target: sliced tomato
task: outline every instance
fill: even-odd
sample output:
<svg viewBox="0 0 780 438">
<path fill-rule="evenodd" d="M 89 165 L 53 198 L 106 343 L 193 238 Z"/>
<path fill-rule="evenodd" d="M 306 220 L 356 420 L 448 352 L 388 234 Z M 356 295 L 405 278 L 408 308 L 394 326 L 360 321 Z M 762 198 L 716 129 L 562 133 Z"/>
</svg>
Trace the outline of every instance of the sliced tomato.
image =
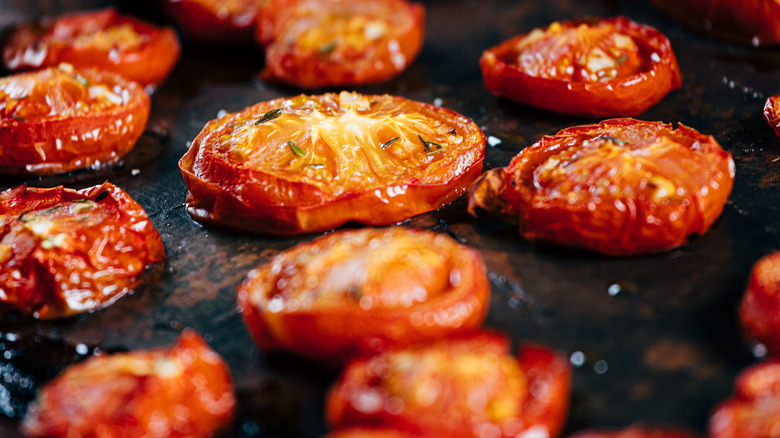
<svg viewBox="0 0 780 438">
<path fill-rule="evenodd" d="M 780 4 L 775 0 L 688 0 L 684 1 L 666 0 L 652 0 L 652 3 L 669 15 L 684 24 L 695 29 L 726 39 L 753 45 L 753 46 L 776 45 L 780 42 Z"/>
<path fill-rule="evenodd" d="M 29 409 L 22 426 L 23 431 L 30 437 L 96 437 L 129 438 L 134 437 L 209 438 L 231 419 L 236 404 L 230 372 L 224 360 L 207 345 L 197 332 L 186 330 L 172 347 L 93 357 L 84 362 L 67 368 L 64 373 L 45 386 Z"/>
<path fill-rule="evenodd" d="M 480 61 L 485 84 L 490 93 L 554 112 L 595 117 L 634 116 L 642 113 L 660 101 L 666 94 L 681 87 L 681 73 L 669 40 L 654 28 L 631 21 L 626 16 L 608 19 L 579 20 L 553 24 L 545 29 L 536 29 L 529 33 L 514 37 L 484 52 Z"/>
<path fill-rule="evenodd" d="M 696 438 L 697 435 L 684 431 L 674 429 L 660 428 L 653 428 L 645 426 L 632 426 L 626 429 L 618 431 L 586 431 L 571 435 L 571 438 Z"/>
<path fill-rule="evenodd" d="M 752 269 L 747 289 L 741 303 L 739 314 L 743 329 L 747 337 L 751 340 L 759 342 L 766 346 L 767 350 L 772 353 L 780 352 L 780 252 L 776 252 L 762 258 L 756 262 Z"/>
<path fill-rule="evenodd" d="M 252 335 L 262 349 L 279 348 L 330 363 L 340 363 L 362 352 L 380 350 L 390 345 L 405 344 L 478 328 L 485 318 L 489 304 L 490 288 L 482 258 L 475 250 L 461 245 L 445 235 L 400 227 L 368 229 L 333 233 L 279 254 L 262 267 L 252 271 L 238 290 L 239 308 Z"/>
<path fill-rule="evenodd" d="M 709 420 L 708 437 L 715 438 L 760 438 L 773 437 L 780 428 L 780 416 L 776 413 L 780 412 L 780 358 L 774 358 L 744 370 L 737 378 L 733 396 L 715 409 Z"/>
<path fill-rule="evenodd" d="M 780 95 L 775 95 L 768 98 L 765 104 L 763 114 L 765 118 L 770 125 L 778 136 L 780 136 Z"/>
<path fill-rule="evenodd" d="M 0 193 L 0 308 L 11 308 L 44 319 L 66 316 L 96 309 L 110 304 L 130 292 L 140 281 L 139 276 L 151 265 L 165 260 L 165 251 L 159 234 L 154 228 L 144 210 L 127 193 L 109 183 L 77 191 L 61 187 L 43 189 L 21 186 Z"/>
<path fill-rule="evenodd" d="M 568 409 L 570 382 L 570 367 L 566 359 L 545 348 L 533 346 L 523 346 L 517 359 L 510 356 L 507 338 L 494 333 L 482 332 L 474 334 L 445 338 L 400 349 L 395 349 L 349 362 L 327 399 L 326 412 L 330 424 L 337 428 L 360 425 L 395 428 L 413 434 L 441 437 L 515 437 L 524 434 L 555 437 L 561 431 Z"/>
<path fill-rule="evenodd" d="M 168 14 L 191 40 L 203 44 L 227 44 L 248 43 L 254 40 L 256 17 L 265 0 L 165 0 L 165 8 Z"/>
<path fill-rule="evenodd" d="M 443 206 L 460 196 L 481 172 L 486 137 L 472 121 L 450 110 L 398 97 L 343 92 L 339 94 L 303 95 L 264 102 L 208 122 L 179 163 L 190 194 L 187 203 L 188 212 L 197 220 L 255 233 L 290 234 L 329 230 L 350 221 L 374 225 L 392 224 Z"/>
<path fill-rule="evenodd" d="M 21 73 L 0 79 L 0 172 L 16 174 L 50 174 L 91 167 L 115 161 L 130 151 L 144 130 L 149 116 L 150 100 L 141 87 L 114 74 L 93 69 L 76 69 L 67 63 L 30 73 Z"/>
<path fill-rule="evenodd" d="M 3 60 L 8 70 L 31 69 L 57 65 L 64 61 L 78 67 L 93 67 L 116 73 L 144 85 L 161 83 L 177 61 L 180 51 L 178 39 L 174 31 L 169 28 L 161 29 L 131 17 L 118 14 L 113 8 L 96 12 L 80 12 L 23 24 L 13 27 L 6 33 L 3 48 Z"/>
<path fill-rule="evenodd" d="M 484 174 L 471 191 L 469 208 L 473 215 L 478 208 L 519 223 L 522 236 L 565 246 L 588 249 L 607 254 L 623 255 L 666 250 L 685 244 L 689 235 L 705 233 L 722 212 L 733 185 L 735 170 L 733 159 L 714 139 L 681 124 L 676 130 L 667 124 L 629 119 L 612 119 L 597 124 L 569 128 L 542 139 L 519 153 L 507 167 L 494 169 Z"/>
<path fill-rule="evenodd" d="M 357 2 L 349 0 L 269 0 L 262 9 L 258 21 L 257 38 L 266 48 L 266 66 L 262 74 L 263 79 L 287 84 L 307 89 L 381 82 L 390 79 L 405 69 L 414 59 L 422 48 L 424 36 L 424 9 L 422 5 L 402 0 L 374 0 Z"/>
</svg>

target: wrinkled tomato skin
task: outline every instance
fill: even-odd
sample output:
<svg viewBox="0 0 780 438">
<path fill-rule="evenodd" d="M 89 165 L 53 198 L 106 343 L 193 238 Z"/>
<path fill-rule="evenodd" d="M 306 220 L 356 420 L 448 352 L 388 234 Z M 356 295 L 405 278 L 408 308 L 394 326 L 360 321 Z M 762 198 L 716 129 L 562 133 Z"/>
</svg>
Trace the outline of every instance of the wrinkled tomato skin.
<svg viewBox="0 0 780 438">
<path fill-rule="evenodd" d="M 257 40 L 266 47 L 266 65 L 261 75 L 263 80 L 281 83 L 305 89 L 312 89 L 384 82 L 397 75 L 408 67 L 421 50 L 424 38 L 425 10 L 422 5 L 404 0 L 380 0 L 369 2 L 356 2 L 349 0 L 268 0 L 258 17 Z M 384 34 L 373 40 L 363 42 L 363 47 L 340 44 L 331 47 L 332 39 L 316 40 L 317 47 L 304 46 L 300 33 L 304 26 L 314 26 L 307 22 L 348 15 L 362 16 L 384 24 Z M 346 25 L 336 26 L 336 32 L 344 30 Z M 327 38 L 340 38 L 335 33 Z"/>
<path fill-rule="evenodd" d="M 333 233 L 309 243 L 302 244 L 275 257 L 262 267 L 252 271 L 238 290 L 238 307 L 251 334 L 261 349 L 282 349 L 329 364 L 339 364 L 362 353 L 381 350 L 390 346 L 408 344 L 478 328 L 484 320 L 488 309 L 490 289 L 483 260 L 476 250 L 461 245 L 444 235 L 401 227 L 393 227 L 386 229 L 367 229 Z M 411 296 L 417 290 L 425 290 L 426 296 L 405 304 L 401 301 L 405 295 Z M 403 260 L 414 253 L 423 254 L 413 267 Z M 274 309 L 274 303 L 282 302 L 284 294 L 297 293 L 294 298 L 287 296 L 283 309 Z M 321 302 L 304 308 L 304 304 L 314 293 Z M 277 286 L 283 282 L 288 285 L 299 284 L 291 293 Z M 316 288 L 308 291 L 303 284 L 314 279 L 318 279 Z M 403 281 L 388 278 L 387 272 L 393 272 L 393 276 L 404 277 Z M 394 299 L 394 304 L 381 304 L 380 300 Z M 342 257 L 344 248 L 349 248 L 350 256 Z M 355 281 L 344 282 L 346 277 L 353 277 Z M 319 269 L 309 269 L 316 263 Z"/>
<path fill-rule="evenodd" d="M 770 353 L 780 352 L 780 252 L 776 252 L 762 258 L 753 266 L 746 291 L 739 308 L 739 315 L 743 330 L 748 339 L 759 342 L 765 346 Z"/>
<path fill-rule="evenodd" d="M 624 430 L 618 431 L 585 431 L 571 435 L 571 438 L 697 438 L 697 435 L 684 431 L 672 429 L 654 428 L 643 426 L 632 426 Z"/>
<path fill-rule="evenodd" d="M 66 369 L 64 373 L 45 386 L 29 409 L 22 428 L 27 435 L 33 437 L 69 438 L 76 436 L 83 438 L 127 438 L 148 437 L 171 438 L 207 438 L 231 420 L 236 402 L 230 372 L 224 360 L 194 331 L 186 330 L 172 347 L 92 357 L 86 361 Z"/>
<path fill-rule="evenodd" d="M 763 114 L 765 118 L 770 125 L 773 129 L 776 135 L 780 136 L 780 95 L 775 95 L 768 98 L 765 104 Z"/>
<path fill-rule="evenodd" d="M 763 438 L 776 436 L 776 432 L 780 426 L 780 416 L 776 413 L 780 412 L 780 358 L 773 358 L 752 366 L 744 371 L 737 377 L 733 396 L 716 407 L 710 418 L 708 426 L 709 438 Z"/>
<path fill-rule="evenodd" d="M 776 45 L 780 43 L 780 4 L 775 0 L 690 0 L 686 1 L 662 0 L 652 0 L 653 4 L 673 18 L 690 27 L 724 39 L 756 46 Z"/>
<path fill-rule="evenodd" d="M 681 73 L 670 42 L 663 34 L 648 26 L 636 23 L 625 17 L 598 20 L 613 25 L 623 34 L 632 38 L 639 48 L 645 67 L 637 73 L 597 82 L 585 82 L 530 75 L 518 67 L 516 60 L 517 52 L 515 48 L 528 34 L 516 36 L 484 52 L 480 61 L 485 86 L 493 94 L 557 113 L 599 118 L 604 117 L 635 116 L 641 114 L 660 101 L 670 92 L 681 87 Z M 581 20 L 563 23 L 564 28 L 587 24 L 588 21 Z M 657 56 L 657 61 L 651 58 Z"/>
<path fill-rule="evenodd" d="M 109 305 L 129 292 L 140 283 L 140 275 L 151 265 L 165 261 L 165 251 L 159 234 L 154 228 L 144 210 L 126 193 L 109 182 L 79 191 L 60 187 L 44 189 L 21 186 L 0 193 L 0 291 L 2 295 L 0 309 L 14 309 L 41 319 L 57 318 L 93 310 Z"/>
<path fill-rule="evenodd" d="M 339 94 L 304 95 L 260 103 L 207 123 L 178 164 L 190 193 L 187 200 L 187 210 L 194 219 L 207 224 L 258 234 L 289 235 L 326 231 L 352 221 L 368 225 L 390 225 L 444 206 L 466 192 L 469 184 L 481 174 L 487 137 L 472 121 L 448 109 L 387 95 L 365 95 L 343 92 Z M 427 153 L 419 139 L 419 131 L 442 147 Z M 283 111 L 280 117 L 258 124 L 264 115 L 279 108 Z M 354 109 L 346 103 L 355 100 L 366 103 L 365 109 Z M 294 141 L 304 152 L 303 157 L 295 153 L 287 141 Z M 422 119 L 406 126 L 410 118 Z M 396 136 L 399 140 L 381 148 Z M 360 130 L 361 135 L 354 135 L 353 128 Z"/>
<path fill-rule="evenodd" d="M 478 208 L 519 222 L 521 235 L 531 240 L 536 239 L 564 246 L 590 250 L 610 255 L 629 255 L 667 250 L 683 245 L 691 234 L 704 234 L 721 214 L 732 188 L 735 170 L 731 156 L 720 147 L 715 139 L 680 124 L 677 129 L 659 122 L 647 122 L 630 119 L 612 119 L 597 124 L 573 127 L 545 137 L 516 156 L 507 167 L 491 170 L 477 182 L 471 192 L 469 208 L 474 215 Z"/>
<path fill-rule="evenodd" d="M 150 99 L 138 85 L 112 73 L 91 69 L 73 69 L 69 64 L 28 73 L 21 73 L 0 79 L 0 134 L 0 172 L 11 174 L 53 174 L 97 166 L 115 161 L 129 152 L 145 129 L 150 110 Z M 99 103 L 106 98 L 89 96 L 94 88 L 109 94 L 118 101 L 108 106 Z M 11 96 L 9 92 L 17 93 L 25 89 L 23 96 Z"/>
<path fill-rule="evenodd" d="M 444 338 L 427 344 L 419 344 L 403 349 L 391 349 L 377 355 L 350 361 L 326 400 L 326 417 L 333 428 L 355 427 L 390 427 L 415 436 L 479 437 L 489 430 L 492 436 L 514 437 L 528 431 L 554 437 L 561 432 L 567 414 L 571 379 L 570 366 L 565 358 L 543 347 L 523 345 L 517 359 L 510 357 L 508 342 L 504 336 L 489 332 Z M 487 402 L 484 409 L 473 409 L 462 404 L 476 391 L 484 393 Z M 425 387 L 438 388 L 433 399 L 426 399 L 423 407 L 410 405 Z M 479 368 L 486 363 L 497 364 L 493 378 L 477 377 Z M 406 385 L 405 392 L 394 390 L 394 380 Z M 518 375 L 507 373 L 507 361 L 511 361 Z M 422 381 L 414 380 L 420 373 L 434 380 Z M 533 391 L 529 388 L 543 388 L 547 391 Z"/>
<path fill-rule="evenodd" d="M 239 9 L 225 14 L 220 10 L 224 3 L 210 0 L 165 0 L 165 9 L 167 13 L 190 40 L 198 44 L 213 45 L 244 44 L 254 41 L 256 17 L 264 0 L 242 0 L 234 2 Z"/>
<path fill-rule="evenodd" d="M 11 71 L 36 69 L 66 62 L 78 67 L 92 67 L 115 73 L 145 86 L 159 84 L 168 74 L 178 59 L 180 52 L 178 38 L 171 28 L 161 29 L 134 18 L 118 14 L 113 8 L 101 11 L 73 13 L 37 22 L 29 22 L 14 27 L 4 35 L 3 58 L 6 68 Z M 94 33 L 100 31 L 110 32 L 113 29 L 132 29 L 137 39 L 129 48 L 118 47 L 121 41 L 114 44 L 100 44 L 95 42 Z M 123 43 L 131 44 L 127 37 Z"/>
</svg>

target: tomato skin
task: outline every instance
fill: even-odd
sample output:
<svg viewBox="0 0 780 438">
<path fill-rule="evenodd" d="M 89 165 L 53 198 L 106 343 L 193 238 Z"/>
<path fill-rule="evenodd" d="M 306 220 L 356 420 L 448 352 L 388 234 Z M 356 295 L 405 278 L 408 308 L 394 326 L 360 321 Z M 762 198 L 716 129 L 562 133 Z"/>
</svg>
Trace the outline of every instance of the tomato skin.
<svg viewBox="0 0 780 438">
<path fill-rule="evenodd" d="M 161 29 L 134 18 L 118 14 L 113 8 L 100 11 L 73 13 L 36 22 L 29 22 L 13 27 L 4 37 L 3 58 L 6 68 L 11 71 L 35 69 L 67 62 L 77 67 L 92 67 L 118 74 L 143 85 L 155 85 L 163 81 L 175 64 L 180 54 L 180 46 L 175 32 L 169 28 Z M 117 38 L 114 42 L 96 39 L 96 32 L 106 35 L 122 32 L 119 36 L 104 36 L 106 40 Z"/>
<path fill-rule="evenodd" d="M 780 4 L 775 0 L 691 0 L 683 2 L 679 2 L 672 0 L 651 0 L 653 4 L 670 16 L 688 26 L 721 38 L 755 46 L 777 45 L 780 41 Z"/>
<path fill-rule="evenodd" d="M 374 0 L 366 2 L 356 2 L 348 0 L 269 0 L 258 15 L 257 40 L 266 47 L 266 66 L 261 75 L 264 80 L 283 83 L 305 89 L 374 83 L 387 81 L 408 67 L 421 50 L 424 37 L 425 11 L 422 5 L 404 0 Z M 346 17 L 365 17 L 373 27 L 366 27 L 352 35 L 346 35 L 349 23 L 338 23 Z M 370 33 L 374 28 L 376 35 L 371 38 L 360 35 Z M 356 42 L 345 42 L 335 43 L 341 38 Z M 331 20 L 333 29 L 328 29 Z"/>
<path fill-rule="evenodd" d="M 239 0 L 231 2 L 204 0 L 165 0 L 164 4 L 166 12 L 192 41 L 202 44 L 222 45 L 248 43 L 254 40 L 256 17 L 265 0 Z M 229 4 L 233 9 L 222 10 L 225 4 Z"/>
<path fill-rule="evenodd" d="M 190 192 L 187 202 L 188 213 L 198 221 L 253 233 L 287 235 L 330 230 L 350 221 L 371 225 L 389 225 L 441 207 L 460 196 L 481 172 L 486 140 L 484 133 L 470 120 L 447 109 L 388 95 L 365 95 L 343 92 L 339 94 L 303 95 L 264 102 L 209 122 L 178 163 Z M 443 146 L 428 153 L 421 143 L 420 135 Z M 264 115 L 277 110 L 283 111 L 280 117 L 258 124 Z M 301 147 L 302 156 L 294 153 L 288 140 Z"/>
<path fill-rule="evenodd" d="M 752 269 L 747 289 L 741 303 L 739 310 L 740 321 L 744 332 L 749 339 L 762 343 L 770 353 L 780 352 L 780 252 L 775 252 L 764 257 L 756 262 Z"/>
<path fill-rule="evenodd" d="M 516 360 L 509 355 L 508 340 L 502 335 L 485 331 L 467 335 L 453 336 L 400 349 L 391 349 L 377 355 L 350 361 L 327 398 L 326 415 L 331 426 L 338 428 L 350 426 L 392 427 L 401 431 L 424 436 L 478 437 L 489 431 L 492 436 L 516 436 L 530 430 L 553 437 L 560 433 L 567 414 L 571 376 L 568 360 L 545 348 L 531 345 L 523 346 Z M 486 402 L 482 408 L 469 407 L 466 401 L 475 392 L 483 394 Z M 482 377 L 478 368 L 486 363 L 494 364 L 489 373 L 493 378 Z M 427 387 L 439 389 L 420 399 L 422 389 Z M 547 392 L 534 392 L 529 388 L 547 387 Z"/>
<path fill-rule="evenodd" d="M 0 289 L 3 293 L 0 308 L 10 308 L 44 319 L 67 316 L 107 306 L 131 291 L 140 281 L 139 277 L 148 266 L 165 261 L 165 251 L 159 234 L 154 228 L 142 207 L 119 188 L 108 183 L 78 191 L 61 187 L 43 189 L 21 186 L 0 193 Z"/>
<path fill-rule="evenodd" d="M 519 153 L 506 168 L 493 169 L 478 180 L 471 192 L 469 208 L 473 215 L 478 208 L 520 223 L 520 232 L 527 239 L 537 239 L 564 246 L 587 249 L 610 255 L 626 255 L 666 250 L 685 244 L 689 235 L 705 233 L 721 213 L 732 188 L 735 170 L 731 156 L 720 147 L 715 139 L 680 124 L 677 129 L 659 122 L 647 122 L 631 119 L 612 119 L 597 124 L 567 128 L 552 136 L 547 136 Z"/>
<path fill-rule="evenodd" d="M 598 23 L 614 26 L 618 32 L 631 38 L 638 47 L 644 67 L 636 73 L 596 82 L 575 81 L 529 74 L 517 65 L 517 45 L 530 34 L 519 35 L 485 51 L 480 61 L 485 86 L 491 93 L 553 112 L 591 117 L 637 116 L 660 101 L 666 94 L 681 87 L 681 73 L 669 40 L 662 34 L 651 27 L 634 22 L 625 17 L 607 19 L 596 19 Z M 589 20 L 576 20 L 560 24 L 565 30 L 584 25 L 593 26 Z M 651 56 L 656 55 L 657 61 Z"/>
<path fill-rule="evenodd" d="M 571 438 L 696 438 L 696 435 L 680 430 L 657 428 L 652 428 L 644 426 L 631 426 L 626 429 L 619 431 L 590 431 L 580 432 L 571 436 Z"/>
<path fill-rule="evenodd" d="M 763 113 L 764 117 L 773 129 L 780 138 L 780 95 L 775 95 L 769 97 L 766 102 Z"/>
<path fill-rule="evenodd" d="M 129 152 L 145 129 L 150 110 L 150 100 L 141 87 L 114 74 L 93 69 L 75 69 L 64 63 L 60 66 L 29 73 L 21 73 L 0 79 L 0 140 L 0 172 L 12 174 L 51 174 L 92 167 L 117 160 Z M 16 95 L 23 90 L 24 96 Z"/>
<path fill-rule="evenodd" d="M 261 349 L 283 349 L 330 364 L 341 363 L 362 353 L 380 350 L 392 345 L 402 345 L 478 328 L 484 320 L 489 306 L 490 288 L 483 260 L 476 250 L 461 245 L 445 235 L 402 227 L 393 227 L 385 229 L 365 229 L 332 233 L 279 254 L 262 267 L 252 271 L 238 290 L 238 305 L 247 327 Z M 307 284 L 318 278 L 316 287 L 312 290 Z M 387 277 L 388 271 L 403 279 Z M 408 261 L 407 257 L 416 257 L 414 264 Z M 411 298 L 412 294 L 425 294 L 421 297 Z"/>
<path fill-rule="evenodd" d="M 161 349 L 136 351 L 106 356 L 97 356 L 71 367 L 41 390 L 35 404 L 30 407 L 22 426 L 23 432 L 32 437 L 132 438 L 141 437 L 180 438 L 209 437 L 231 419 L 236 402 L 229 370 L 223 359 L 193 330 L 185 330 L 174 346 Z"/>
<path fill-rule="evenodd" d="M 777 414 L 780 410 L 780 358 L 775 357 L 750 367 L 740 373 L 736 380 L 733 396 L 716 407 L 710 418 L 708 426 L 708 437 L 715 438 L 761 438 L 775 436 L 780 424 L 780 418 Z"/>
<path fill-rule="evenodd" d="M 415 438 L 417 437 L 422 438 L 421 436 L 391 428 L 351 427 L 334 431 L 325 436 L 325 438 Z"/>
</svg>

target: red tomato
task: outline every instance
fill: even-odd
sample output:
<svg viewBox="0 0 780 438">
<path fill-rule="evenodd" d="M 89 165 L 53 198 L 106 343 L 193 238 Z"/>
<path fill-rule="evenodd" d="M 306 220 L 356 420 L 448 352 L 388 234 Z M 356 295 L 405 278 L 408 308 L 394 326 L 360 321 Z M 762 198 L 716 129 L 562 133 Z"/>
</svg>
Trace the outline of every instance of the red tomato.
<svg viewBox="0 0 780 438">
<path fill-rule="evenodd" d="M 165 7 L 168 14 L 184 32 L 189 38 L 198 43 L 215 44 L 232 44 L 250 42 L 254 39 L 256 16 L 265 0 L 165 0 Z"/>
<path fill-rule="evenodd" d="M 211 437 L 213 433 L 230 420 L 236 403 L 229 369 L 221 357 L 211 349 L 196 332 L 188 330 L 183 332 L 176 344 L 169 348 L 93 357 L 84 362 L 70 367 L 62 374 L 43 388 L 36 401 L 29 409 L 22 426 L 23 431 L 31 437 L 130 438 L 148 437 L 163 438 L 188 438 Z"/>
<path fill-rule="evenodd" d="M 418 435 L 390 428 L 353 427 L 339 430 L 330 433 L 324 438 L 423 438 Z"/>
<path fill-rule="evenodd" d="M 109 183 L 77 191 L 60 187 L 43 189 L 21 186 L 0 193 L 0 307 L 11 308 L 45 319 L 76 314 L 109 305 L 126 294 L 141 282 L 139 277 L 151 264 L 165 261 L 165 251 L 159 234 L 154 228 L 143 209 L 125 192 Z"/>
<path fill-rule="evenodd" d="M 493 169 L 482 176 L 471 191 L 469 208 L 473 215 L 477 208 L 519 222 L 521 233 L 524 237 L 577 248 L 585 248 L 606 254 L 623 255 L 666 250 L 685 244 L 689 235 L 705 233 L 722 211 L 732 188 L 735 170 L 731 156 L 720 147 L 714 138 L 680 124 L 677 129 L 659 122 L 647 122 L 631 119 L 612 119 L 597 124 L 568 128 L 552 136 L 545 136 L 537 143 L 524 149 L 504 168 Z"/>
<path fill-rule="evenodd" d="M 160 29 L 134 18 L 120 15 L 113 8 L 97 12 L 81 12 L 43 20 L 39 22 L 29 22 L 12 28 L 6 35 L 3 50 L 3 60 L 8 70 L 31 69 L 57 65 L 64 61 L 78 67 L 93 67 L 116 73 L 144 85 L 159 83 L 166 77 L 178 58 L 180 49 L 175 32 L 170 28 Z"/>
<path fill-rule="evenodd" d="M 778 136 L 780 136 L 780 95 L 775 95 L 768 98 L 765 105 L 763 114 L 765 118 L 770 125 Z"/>
<path fill-rule="evenodd" d="M 238 290 L 239 308 L 252 335 L 262 349 L 280 348 L 330 363 L 342 362 L 362 352 L 381 349 L 389 345 L 407 343 L 436 338 L 452 333 L 478 328 L 485 318 L 489 304 L 490 287 L 482 258 L 476 250 L 460 245 L 446 235 L 400 227 L 383 229 L 364 229 L 330 234 L 277 255 L 261 268 L 253 270 Z"/>
<path fill-rule="evenodd" d="M 632 426 L 624 430 L 618 431 L 589 431 L 581 432 L 571 436 L 570 438 L 696 438 L 696 435 L 683 431 L 670 429 L 652 428 L 641 426 Z"/>
<path fill-rule="evenodd" d="M 262 9 L 258 21 L 257 38 L 266 48 L 266 66 L 262 74 L 262 79 L 280 82 L 308 89 L 321 87 L 351 85 L 386 81 L 404 70 L 414 59 L 421 49 L 424 37 L 424 9 L 422 5 L 402 0 L 374 0 L 357 2 L 352 0 L 269 0 Z"/>
<path fill-rule="evenodd" d="M 366 425 L 395 428 L 424 436 L 449 437 L 515 437 L 525 433 L 554 437 L 561 431 L 568 409 L 570 382 L 570 367 L 567 360 L 542 347 L 524 346 L 516 359 L 510 356 L 507 338 L 495 333 L 482 332 L 470 335 L 446 338 L 401 349 L 395 349 L 349 362 L 327 399 L 326 412 L 329 422 L 335 427 Z"/>
<path fill-rule="evenodd" d="M 57 67 L 0 78 L 0 172 L 18 174 L 26 173 L 43 174 L 61 173 L 76 169 L 87 168 L 115 161 L 130 151 L 145 129 L 150 109 L 150 100 L 141 87 L 114 74 L 93 69 L 75 69 L 67 63 Z"/>
<path fill-rule="evenodd" d="M 780 358 L 775 358 L 753 366 L 742 372 L 736 380 L 734 395 L 716 408 L 709 421 L 709 438 L 762 438 L 775 437 L 780 429 L 780 370 Z"/>
<path fill-rule="evenodd" d="M 776 0 L 688 0 L 684 1 L 668 0 L 652 0 L 652 3 L 669 15 L 686 25 L 726 39 L 752 44 L 753 46 L 768 45 L 775 45 L 780 43 L 780 3 Z"/>
<path fill-rule="evenodd" d="M 764 344 L 769 352 L 775 353 L 780 352 L 780 251 L 761 258 L 753 267 L 747 289 L 739 309 L 739 314 L 743 329 L 748 338 Z"/>
<path fill-rule="evenodd" d="M 662 34 L 651 27 L 636 23 L 624 17 L 608 19 L 582 20 L 551 24 L 547 29 L 537 29 L 527 34 L 516 36 L 484 52 L 480 62 L 486 87 L 493 94 L 558 113 L 598 117 L 638 115 L 657 103 L 669 92 L 681 88 L 681 74 L 669 40 Z"/>
<path fill-rule="evenodd" d="M 447 109 L 388 95 L 365 95 L 344 92 L 340 94 L 303 95 L 264 102 L 208 122 L 179 163 L 190 194 L 187 207 L 194 219 L 255 233 L 288 234 L 324 231 L 352 221 L 373 225 L 393 224 L 443 206 L 460 196 L 481 171 L 486 137 L 472 121 Z"/>
</svg>

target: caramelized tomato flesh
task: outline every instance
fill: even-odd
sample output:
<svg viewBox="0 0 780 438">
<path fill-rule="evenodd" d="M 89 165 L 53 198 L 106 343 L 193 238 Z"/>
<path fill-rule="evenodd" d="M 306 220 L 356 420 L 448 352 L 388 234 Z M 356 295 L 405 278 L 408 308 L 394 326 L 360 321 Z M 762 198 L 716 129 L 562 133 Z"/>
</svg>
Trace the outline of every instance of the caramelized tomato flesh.
<svg viewBox="0 0 780 438">
<path fill-rule="evenodd" d="M 486 137 L 473 122 L 449 110 L 397 97 L 368 95 L 343 92 L 339 94 L 305 95 L 265 102 L 207 123 L 179 164 L 191 193 L 188 210 L 197 219 L 260 233 L 284 234 L 328 230 L 351 220 L 374 225 L 390 224 L 441 207 L 460 195 L 481 170 Z"/>
<path fill-rule="evenodd" d="M 27 435 L 34 437 L 123 437 L 162 436 L 172 438 L 209 438 L 231 418 L 236 404 L 231 376 L 223 359 L 209 347 L 197 333 L 188 330 L 183 333 L 175 345 L 165 349 L 138 351 L 108 356 L 97 356 L 66 369 L 64 373 L 45 386 L 28 412 L 22 428 Z"/>
<path fill-rule="evenodd" d="M 0 290 L 2 298 L 0 306 L 14 309 L 45 319 L 70 315 L 96 309 L 110 304 L 126 294 L 139 284 L 141 274 L 152 264 L 165 261 L 165 252 L 160 236 L 141 207 L 122 190 L 108 183 L 78 191 L 63 188 L 39 189 L 23 186 L 0 192 Z"/>
<path fill-rule="evenodd" d="M 775 95 L 768 98 L 765 104 L 763 115 L 778 136 L 780 136 L 780 95 Z"/>
<path fill-rule="evenodd" d="M 280 348 L 330 363 L 342 362 L 362 352 L 439 337 L 451 333 L 477 328 L 484 319 L 488 308 L 489 288 L 483 261 L 476 251 L 458 244 L 447 236 L 421 230 L 394 227 L 386 229 L 368 229 L 334 233 L 284 252 L 270 260 L 265 266 L 252 271 L 238 291 L 239 306 L 250 331 L 261 348 Z"/>
<path fill-rule="evenodd" d="M 507 340 L 498 334 L 482 332 L 464 336 L 444 338 L 425 344 L 419 344 L 403 349 L 392 349 L 374 356 L 358 359 L 348 363 L 340 379 L 327 398 L 327 414 L 329 422 L 336 427 L 363 425 L 390 427 L 426 436 L 479 437 L 489 430 L 499 436 L 515 436 L 531 429 L 554 436 L 560 432 L 567 411 L 570 373 L 566 360 L 541 347 L 524 347 L 517 359 L 509 356 Z M 531 391 L 541 385 L 546 391 Z"/>
<path fill-rule="evenodd" d="M 628 428 L 620 431 L 589 431 L 581 432 L 571 436 L 571 438 L 696 438 L 696 435 L 683 431 L 671 429 L 655 428 L 651 428 L 643 426 L 632 426 Z"/>
<path fill-rule="evenodd" d="M 713 138 L 681 125 L 676 129 L 658 122 L 645 122 L 632 119 L 613 119 L 601 123 L 566 129 L 553 136 L 548 136 L 517 155 L 507 167 L 485 176 L 472 192 L 470 207 L 473 213 L 478 207 L 519 220 L 524 237 L 579 248 L 586 248 L 608 254 L 631 254 L 669 249 L 684 244 L 690 234 L 704 234 L 721 213 L 733 185 L 734 164 L 729 154 L 722 149 Z"/>
<path fill-rule="evenodd" d="M 780 253 L 772 253 L 756 262 L 752 269 L 747 289 L 741 303 L 739 310 L 739 315 L 744 332 L 749 339 L 763 344 L 771 354 L 780 351 Z"/>
</svg>

